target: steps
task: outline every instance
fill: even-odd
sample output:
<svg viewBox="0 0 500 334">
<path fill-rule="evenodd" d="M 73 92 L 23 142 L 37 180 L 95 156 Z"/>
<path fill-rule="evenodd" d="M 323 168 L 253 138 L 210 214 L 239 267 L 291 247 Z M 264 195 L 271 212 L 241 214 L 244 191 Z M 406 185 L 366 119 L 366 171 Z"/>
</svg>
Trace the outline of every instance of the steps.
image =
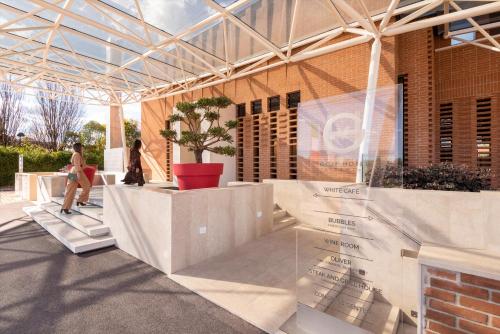
<svg viewBox="0 0 500 334">
<path fill-rule="evenodd" d="M 379 300 L 373 290 L 360 288 L 358 283 L 362 283 L 361 278 L 351 277 L 350 283 L 344 286 L 324 312 L 353 325 L 367 330 L 375 334 L 397 334 L 400 320 L 400 308 Z"/>
<path fill-rule="evenodd" d="M 67 215 L 60 212 L 62 202 L 64 198 L 53 198 L 53 202 L 44 203 L 38 206 L 27 207 L 23 208 L 24 212 L 30 216 L 39 224 L 74 253 L 81 253 L 111 246 L 115 245 L 115 239 L 111 236 L 109 227 L 102 223 L 103 208 L 97 205 L 81 207 L 72 206 L 72 214 Z M 91 203 L 103 203 L 99 198 L 100 193 L 94 193 L 94 198 L 91 197 Z"/>
<path fill-rule="evenodd" d="M 76 229 L 63 221 L 37 206 L 32 206 L 23 208 L 24 212 L 30 216 L 40 225 L 75 254 L 94 250 L 115 245 L 115 241 L 113 237 L 109 235 L 94 237 L 90 237 L 84 233 Z"/>
<path fill-rule="evenodd" d="M 296 223 L 297 222 L 296 218 L 289 215 L 287 211 L 282 209 L 276 204 L 275 203 L 273 214 L 273 232 L 280 230 Z"/>
<path fill-rule="evenodd" d="M 374 298 L 374 293 L 368 289 L 361 289 L 348 284 L 342 290 L 336 297 L 330 305 L 326 308 L 325 313 L 329 314 L 339 319 L 359 327 L 370 309 Z"/>
<path fill-rule="evenodd" d="M 86 234 L 91 237 L 101 236 L 106 235 L 110 233 L 109 227 L 105 225 L 99 220 L 90 217 L 84 214 L 80 211 L 72 211 L 72 214 L 69 215 L 61 213 L 60 214 L 61 206 L 62 205 L 53 202 L 49 203 L 43 204 L 42 203 L 41 208 L 45 210 L 49 213 L 82 232 Z M 85 211 L 92 211 L 89 209 Z"/>
</svg>

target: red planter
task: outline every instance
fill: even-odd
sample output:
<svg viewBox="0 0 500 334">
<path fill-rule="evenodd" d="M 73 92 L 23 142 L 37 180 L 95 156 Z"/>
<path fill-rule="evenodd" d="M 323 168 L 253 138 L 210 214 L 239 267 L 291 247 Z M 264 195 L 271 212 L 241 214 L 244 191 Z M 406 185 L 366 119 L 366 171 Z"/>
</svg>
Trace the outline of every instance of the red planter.
<svg viewBox="0 0 500 334">
<path fill-rule="evenodd" d="M 185 163 L 183 164 L 174 164 L 173 171 L 178 181 L 179 190 L 184 190 L 205 188 L 218 187 L 220 176 L 223 171 L 223 163 Z"/>
<path fill-rule="evenodd" d="M 83 171 L 89 181 L 90 185 L 94 184 L 93 183 L 94 177 L 97 170 L 98 165 L 86 165 L 86 167 L 84 167 Z M 73 166 L 74 165 L 69 164 L 68 166 L 67 164 L 67 170 L 70 171 Z M 81 188 L 80 184 L 78 187 Z"/>
</svg>

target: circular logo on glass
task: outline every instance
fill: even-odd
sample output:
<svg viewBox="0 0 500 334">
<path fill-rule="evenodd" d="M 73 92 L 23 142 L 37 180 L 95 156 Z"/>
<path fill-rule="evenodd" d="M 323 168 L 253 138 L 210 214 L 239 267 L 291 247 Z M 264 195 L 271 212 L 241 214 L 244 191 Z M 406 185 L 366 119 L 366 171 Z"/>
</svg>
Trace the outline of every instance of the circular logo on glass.
<svg viewBox="0 0 500 334">
<path fill-rule="evenodd" d="M 357 150 L 362 140 L 361 121 L 359 117 L 351 113 L 340 113 L 329 118 L 326 123 L 323 130 L 323 140 L 328 150 L 337 153 L 348 153 Z"/>
</svg>

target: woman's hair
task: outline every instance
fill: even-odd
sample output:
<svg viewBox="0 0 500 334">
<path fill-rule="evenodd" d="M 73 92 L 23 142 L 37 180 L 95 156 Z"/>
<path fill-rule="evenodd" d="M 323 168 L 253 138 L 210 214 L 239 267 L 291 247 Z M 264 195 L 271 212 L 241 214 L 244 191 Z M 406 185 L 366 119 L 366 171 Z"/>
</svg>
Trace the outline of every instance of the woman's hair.
<svg viewBox="0 0 500 334">
<path fill-rule="evenodd" d="M 140 139 L 136 139 L 134 142 L 133 147 L 133 149 L 139 150 L 141 147 L 142 143 Z"/>
<path fill-rule="evenodd" d="M 79 142 L 75 143 L 73 146 L 73 150 L 76 152 L 81 153 L 82 151 L 82 144 Z"/>
</svg>

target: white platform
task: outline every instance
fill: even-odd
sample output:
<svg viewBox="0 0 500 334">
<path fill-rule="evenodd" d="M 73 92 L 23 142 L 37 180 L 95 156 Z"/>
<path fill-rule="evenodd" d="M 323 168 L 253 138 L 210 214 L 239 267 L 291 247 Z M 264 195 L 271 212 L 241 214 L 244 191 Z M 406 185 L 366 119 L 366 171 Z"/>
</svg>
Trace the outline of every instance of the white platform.
<svg viewBox="0 0 500 334">
<path fill-rule="evenodd" d="M 107 247 L 115 245 L 115 241 L 113 237 L 108 235 L 105 236 L 91 237 L 69 225 L 63 221 L 37 206 L 23 208 L 23 210 L 52 235 L 74 253 L 81 253 Z"/>
<path fill-rule="evenodd" d="M 54 216 L 58 218 L 87 235 L 91 237 L 101 236 L 106 235 L 110 233 L 109 227 L 105 225 L 100 221 L 85 215 L 78 211 L 74 211 L 69 215 L 62 213 L 60 213 L 61 205 L 53 202 L 51 203 L 42 204 L 41 207 L 42 208 Z M 92 209 L 88 209 L 85 211 L 92 211 Z"/>
</svg>

